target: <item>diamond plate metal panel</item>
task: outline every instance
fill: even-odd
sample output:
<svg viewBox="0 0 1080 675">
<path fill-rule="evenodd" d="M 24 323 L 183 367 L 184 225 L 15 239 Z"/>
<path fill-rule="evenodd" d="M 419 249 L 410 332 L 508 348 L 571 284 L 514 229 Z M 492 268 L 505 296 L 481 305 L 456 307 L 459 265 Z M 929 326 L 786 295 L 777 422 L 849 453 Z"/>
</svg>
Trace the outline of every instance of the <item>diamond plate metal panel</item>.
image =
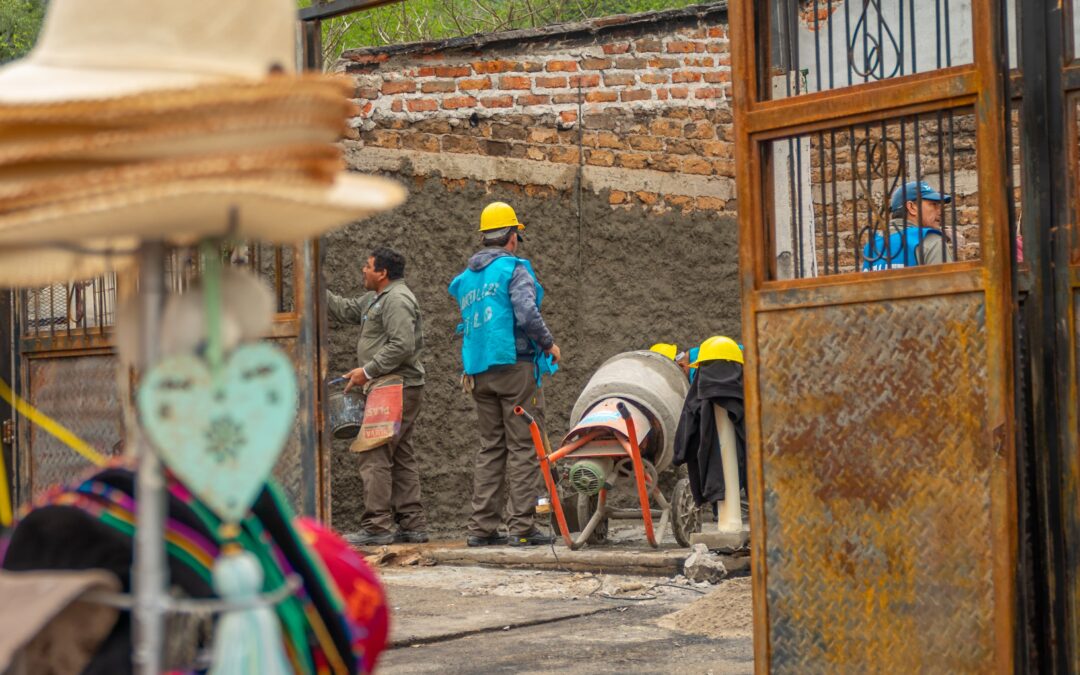
<svg viewBox="0 0 1080 675">
<path fill-rule="evenodd" d="M 30 402 L 41 411 L 57 420 L 104 455 L 112 455 L 114 446 L 123 438 L 123 423 L 116 383 L 116 360 L 113 356 L 93 355 L 79 357 L 31 359 L 28 364 L 29 374 Z M 30 487 L 33 494 L 56 483 L 72 480 L 91 468 L 91 464 L 62 443 L 36 426 L 29 428 Z"/>
<path fill-rule="evenodd" d="M 758 328 L 768 619 L 772 670 L 779 673 L 894 672 L 988 672 L 994 667 L 994 623 L 990 478 L 993 444 L 986 420 L 987 354 L 983 294 L 969 294 L 759 313 Z"/>
</svg>

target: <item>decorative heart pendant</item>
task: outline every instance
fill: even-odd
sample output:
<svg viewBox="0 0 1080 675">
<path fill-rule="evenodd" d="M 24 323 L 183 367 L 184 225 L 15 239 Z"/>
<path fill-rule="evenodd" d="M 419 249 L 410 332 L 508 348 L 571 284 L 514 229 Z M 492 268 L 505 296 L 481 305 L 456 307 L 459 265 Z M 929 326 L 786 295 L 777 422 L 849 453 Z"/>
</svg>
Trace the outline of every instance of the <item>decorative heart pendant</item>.
<svg viewBox="0 0 1080 675">
<path fill-rule="evenodd" d="M 222 366 L 222 371 L 215 380 L 204 360 L 193 355 L 180 355 L 163 361 L 146 375 L 138 392 L 137 401 L 143 428 L 158 449 L 162 460 L 192 492 L 226 522 L 236 522 L 245 517 L 271 473 L 291 431 L 297 412 L 297 383 L 292 364 L 283 352 L 270 344 L 259 343 L 237 347 Z"/>
</svg>

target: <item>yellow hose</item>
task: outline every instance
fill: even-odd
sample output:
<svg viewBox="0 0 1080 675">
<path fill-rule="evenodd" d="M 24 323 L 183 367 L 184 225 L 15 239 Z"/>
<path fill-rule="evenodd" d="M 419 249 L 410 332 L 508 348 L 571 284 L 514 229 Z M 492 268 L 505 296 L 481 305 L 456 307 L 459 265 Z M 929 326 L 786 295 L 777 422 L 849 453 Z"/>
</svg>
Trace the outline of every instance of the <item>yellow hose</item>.
<svg viewBox="0 0 1080 675">
<path fill-rule="evenodd" d="M 38 410 L 13 392 L 6 382 L 0 379 L 0 397 L 31 422 L 59 440 L 71 449 L 94 464 L 100 466 L 106 463 L 106 458 L 61 424 Z M 6 471 L 0 471 L 0 525 L 9 526 L 12 521 L 11 501 L 7 481 Z"/>
</svg>

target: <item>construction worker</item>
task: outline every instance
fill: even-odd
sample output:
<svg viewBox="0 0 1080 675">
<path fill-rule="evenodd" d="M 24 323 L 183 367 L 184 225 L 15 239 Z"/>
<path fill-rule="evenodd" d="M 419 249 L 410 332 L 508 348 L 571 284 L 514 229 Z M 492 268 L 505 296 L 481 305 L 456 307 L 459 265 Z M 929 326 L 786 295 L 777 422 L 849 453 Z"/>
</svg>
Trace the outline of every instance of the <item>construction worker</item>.
<svg viewBox="0 0 1080 675">
<path fill-rule="evenodd" d="M 481 444 L 475 460 L 472 513 L 468 526 L 467 545 L 484 546 L 508 543 L 513 546 L 546 545 L 552 540 L 534 526 L 535 505 L 543 490 L 539 466 L 525 418 L 514 414 L 514 406 L 522 406 L 542 424 L 544 402 L 540 387 L 542 375 L 555 372 L 561 353 L 540 312 L 543 292 L 529 261 L 516 255 L 523 239 L 524 228 L 511 206 L 502 202 L 492 202 L 482 211 L 479 229 L 484 247 L 470 258 L 467 268 L 450 283 L 449 291 L 460 307 L 462 322 L 457 329 L 462 335 L 463 383 L 476 403 Z M 499 532 L 505 499 L 504 482 L 509 489 L 508 512 L 509 537 Z"/>
<path fill-rule="evenodd" d="M 371 252 L 362 271 L 366 293 L 356 298 L 343 298 L 329 291 L 327 307 L 330 318 L 345 323 L 359 324 L 361 328 L 357 346 L 358 367 L 346 373 L 346 392 L 353 387 L 362 387 L 375 378 L 391 374 L 400 375 L 403 381 L 401 430 L 392 442 L 357 453 L 364 498 L 361 531 L 348 539 L 355 545 L 381 545 L 393 543 L 422 543 L 428 541 L 426 518 L 422 507 L 419 463 L 411 442 L 414 425 L 421 408 L 425 371 L 420 359 L 424 346 L 422 319 L 417 300 L 404 281 L 405 258 L 392 248 L 378 247 Z"/>
<path fill-rule="evenodd" d="M 953 256 L 941 228 L 944 204 L 951 204 L 952 196 L 938 192 L 925 182 L 912 181 L 895 190 L 891 196 L 890 207 L 891 219 L 888 226 L 888 239 L 881 233 L 874 233 L 873 240 L 863 247 L 862 271 L 873 271 L 952 262 Z"/>
</svg>

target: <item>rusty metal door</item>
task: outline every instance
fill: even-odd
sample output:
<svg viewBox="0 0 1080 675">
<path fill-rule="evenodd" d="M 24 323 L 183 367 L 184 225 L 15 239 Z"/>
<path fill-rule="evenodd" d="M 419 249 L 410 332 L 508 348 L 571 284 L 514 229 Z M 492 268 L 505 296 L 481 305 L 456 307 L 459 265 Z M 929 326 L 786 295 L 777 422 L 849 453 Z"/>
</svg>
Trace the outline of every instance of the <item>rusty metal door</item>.
<svg viewBox="0 0 1080 675">
<path fill-rule="evenodd" d="M 1004 672 L 1014 668 L 1017 559 L 1011 251 L 1003 5 L 996 0 L 733 0 L 730 5 L 743 298 L 753 562 L 755 663 L 759 672 Z M 909 183 L 926 183 L 929 189 L 901 195 L 900 214 L 911 200 L 921 223 L 934 228 L 909 239 L 903 225 L 891 226 L 894 193 Z"/>
<path fill-rule="evenodd" d="M 118 306 L 134 292 L 134 274 L 112 274 L 96 279 L 25 290 L 15 294 L 15 390 L 32 405 L 70 429 L 105 457 L 122 453 L 126 414 L 134 415 L 131 405 L 132 372 L 120 373 L 113 330 Z M 323 515 L 329 463 L 324 459 L 318 431 L 319 387 L 318 345 L 314 317 L 314 256 L 312 244 L 290 247 L 246 243 L 231 250 L 231 262 L 254 270 L 273 290 L 277 310 L 267 339 L 281 347 L 296 365 L 300 386 L 300 407 L 295 427 L 274 473 L 300 513 Z M 45 487 L 75 478 L 92 467 L 88 461 L 22 417 L 16 421 L 15 503 L 25 503 Z M 170 291 L 183 292 L 199 274 L 199 264 L 193 250 L 175 249 L 166 266 Z"/>
</svg>

